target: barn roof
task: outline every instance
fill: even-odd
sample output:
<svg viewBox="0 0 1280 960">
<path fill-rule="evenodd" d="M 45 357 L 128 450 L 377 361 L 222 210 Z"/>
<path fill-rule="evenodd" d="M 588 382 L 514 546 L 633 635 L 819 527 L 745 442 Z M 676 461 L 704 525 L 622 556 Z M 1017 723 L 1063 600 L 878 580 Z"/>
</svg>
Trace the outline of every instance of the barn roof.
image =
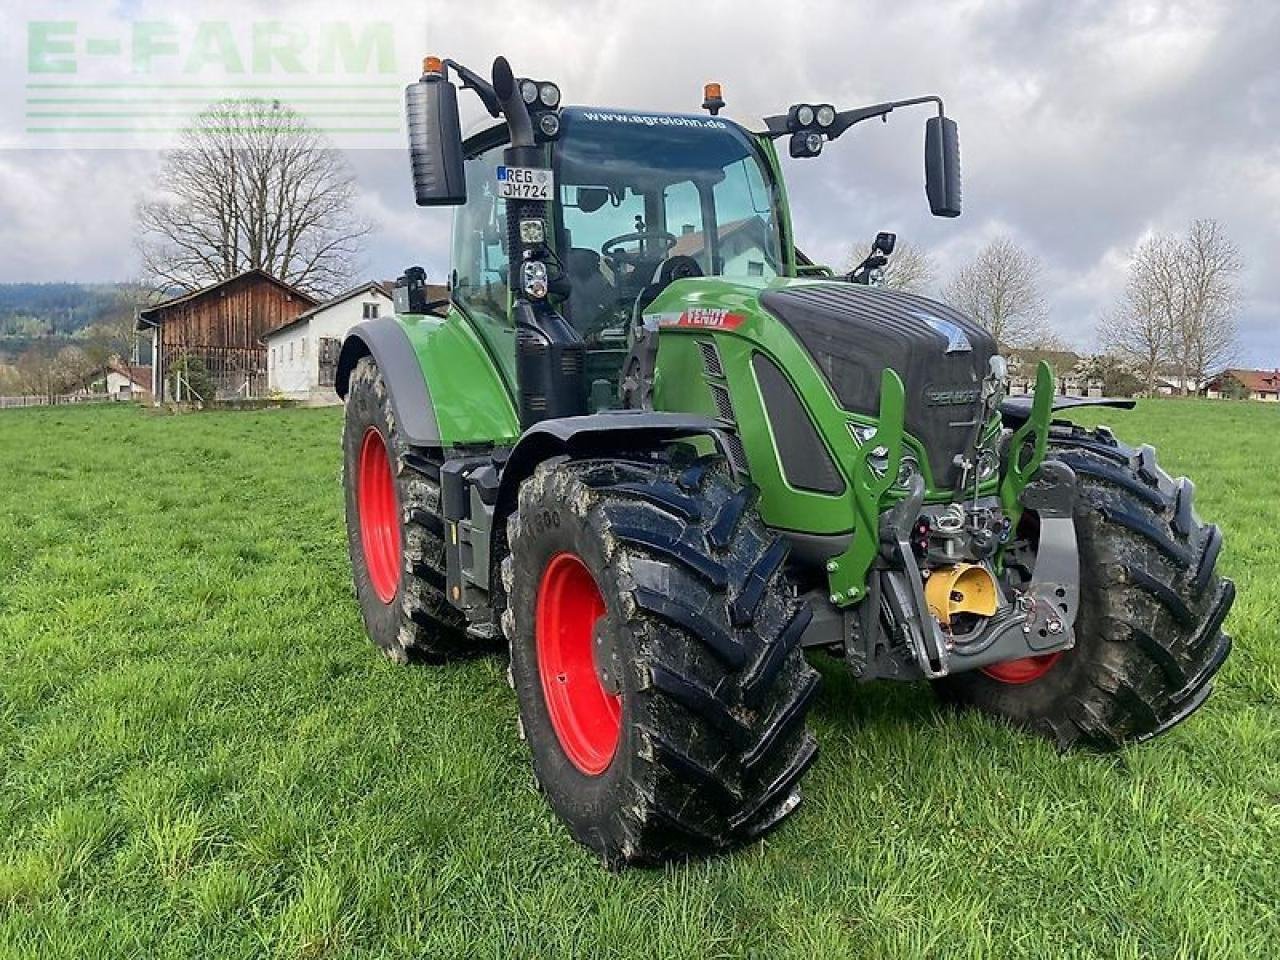
<svg viewBox="0 0 1280 960">
<path fill-rule="evenodd" d="M 296 317 L 266 332 L 262 337 L 264 341 L 307 321 L 313 316 L 323 311 L 347 301 L 370 292 L 380 294 L 388 298 L 392 296 L 389 285 L 376 281 L 369 281 L 345 291 L 329 300 L 317 304 L 307 309 Z"/>
<path fill-rule="evenodd" d="M 315 298 L 259 268 L 255 268 L 195 290 L 160 302 L 139 312 L 137 325 L 138 329 L 148 326 L 159 326 L 164 320 L 164 315 L 173 308 L 208 296 L 227 286 L 250 278 L 268 281 L 301 300 L 308 306 L 314 306 L 317 302 Z"/>
</svg>

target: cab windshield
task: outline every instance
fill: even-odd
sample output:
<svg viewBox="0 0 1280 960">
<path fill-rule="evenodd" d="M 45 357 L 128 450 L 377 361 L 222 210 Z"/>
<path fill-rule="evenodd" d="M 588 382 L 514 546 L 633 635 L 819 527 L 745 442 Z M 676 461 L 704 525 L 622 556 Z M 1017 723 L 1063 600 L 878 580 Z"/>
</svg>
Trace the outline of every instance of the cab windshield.
<svg viewBox="0 0 1280 960">
<path fill-rule="evenodd" d="M 731 123 L 704 117 L 658 116 L 617 111 L 565 109 L 554 153 L 559 239 L 558 248 L 571 284 L 565 311 L 570 322 L 589 343 L 624 335 L 637 303 L 657 294 L 664 264 L 667 275 L 679 262 L 681 275 L 770 278 L 785 271 L 776 210 L 781 206 L 763 155 L 755 140 Z"/>
</svg>

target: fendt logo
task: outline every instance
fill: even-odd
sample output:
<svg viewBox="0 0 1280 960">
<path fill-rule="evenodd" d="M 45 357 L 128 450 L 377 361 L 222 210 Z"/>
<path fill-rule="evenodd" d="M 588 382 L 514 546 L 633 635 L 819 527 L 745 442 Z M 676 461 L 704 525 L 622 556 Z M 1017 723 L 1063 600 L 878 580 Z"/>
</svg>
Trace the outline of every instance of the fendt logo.
<svg viewBox="0 0 1280 960">
<path fill-rule="evenodd" d="M 662 327 L 692 327 L 706 329 L 716 329 L 733 330 L 738 328 L 746 319 L 745 315 L 722 308 L 693 308 L 680 312 L 669 312 L 645 316 L 646 327 L 653 323 Z"/>
<path fill-rule="evenodd" d="M 956 406 L 976 403 L 980 398 L 980 391 L 977 387 L 938 389 L 928 389 L 925 394 L 926 402 L 929 406 Z"/>
</svg>

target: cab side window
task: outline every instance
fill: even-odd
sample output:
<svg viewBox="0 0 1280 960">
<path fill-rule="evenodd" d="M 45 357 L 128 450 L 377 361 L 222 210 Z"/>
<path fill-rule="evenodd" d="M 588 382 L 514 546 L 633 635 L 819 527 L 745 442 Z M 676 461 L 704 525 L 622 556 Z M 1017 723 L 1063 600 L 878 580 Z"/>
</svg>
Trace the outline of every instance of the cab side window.
<svg viewBox="0 0 1280 960">
<path fill-rule="evenodd" d="M 503 148 L 498 147 L 466 162 L 467 202 L 455 215 L 453 235 L 453 299 L 473 317 L 503 324 L 507 322 L 509 293 L 508 284 L 508 262 L 505 207 L 497 198 L 496 169 L 502 162 Z"/>
</svg>

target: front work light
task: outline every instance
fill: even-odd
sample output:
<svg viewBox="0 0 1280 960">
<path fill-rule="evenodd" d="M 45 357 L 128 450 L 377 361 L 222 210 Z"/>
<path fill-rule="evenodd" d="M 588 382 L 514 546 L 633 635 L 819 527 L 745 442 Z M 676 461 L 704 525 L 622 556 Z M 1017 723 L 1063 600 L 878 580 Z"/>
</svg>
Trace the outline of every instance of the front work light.
<svg viewBox="0 0 1280 960">
<path fill-rule="evenodd" d="M 539 300 L 546 297 L 548 290 L 548 271 L 545 263 L 538 260 L 527 260 L 522 267 L 522 285 L 524 292 L 528 297 Z"/>
<path fill-rule="evenodd" d="M 558 134 L 560 127 L 560 121 L 558 115 L 554 113 L 543 113 L 538 121 L 539 129 L 544 136 L 549 137 L 554 137 Z"/>
</svg>

